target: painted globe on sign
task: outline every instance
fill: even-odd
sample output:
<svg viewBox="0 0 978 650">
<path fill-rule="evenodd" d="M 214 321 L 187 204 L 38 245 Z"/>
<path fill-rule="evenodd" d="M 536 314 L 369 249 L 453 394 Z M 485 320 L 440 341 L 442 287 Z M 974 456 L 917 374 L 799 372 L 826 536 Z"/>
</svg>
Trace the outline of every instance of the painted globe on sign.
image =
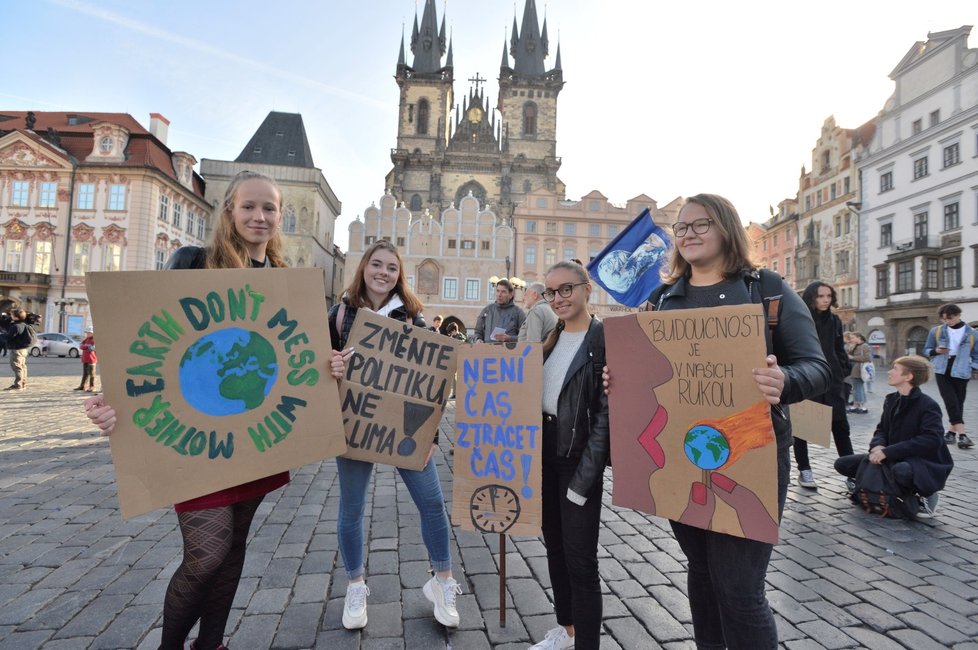
<svg viewBox="0 0 978 650">
<path fill-rule="evenodd" d="M 180 386 L 184 398 L 191 406 L 208 415 L 219 416 L 240 414 L 260 406 L 275 384 L 278 372 L 278 365 L 274 348 L 267 340 L 257 333 L 239 328 L 228 328 L 207 334 L 190 346 L 181 359 L 179 371 Z"/>
<path fill-rule="evenodd" d="M 725 436 L 718 430 L 712 427 L 704 425 L 697 425 L 690 429 L 685 436 L 684 447 L 687 458 L 697 467 L 706 470 L 716 470 L 723 466 L 730 457 L 730 446 Z"/>
</svg>

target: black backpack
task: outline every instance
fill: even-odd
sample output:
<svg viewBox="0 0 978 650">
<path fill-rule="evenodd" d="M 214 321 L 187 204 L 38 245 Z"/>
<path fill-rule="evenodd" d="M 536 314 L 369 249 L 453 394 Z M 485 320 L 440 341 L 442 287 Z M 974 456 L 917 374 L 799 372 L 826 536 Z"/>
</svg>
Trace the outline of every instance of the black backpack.
<svg viewBox="0 0 978 650">
<path fill-rule="evenodd" d="M 920 509 L 919 498 L 910 490 L 905 489 L 898 485 L 893 478 L 890 466 L 886 463 L 874 464 L 866 457 L 860 463 L 855 479 L 856 486 L 851 496 L 853 502 L 862 506 L 867 513 L 875 513 L 888 518 L 915 518 Z"/>
</svg>

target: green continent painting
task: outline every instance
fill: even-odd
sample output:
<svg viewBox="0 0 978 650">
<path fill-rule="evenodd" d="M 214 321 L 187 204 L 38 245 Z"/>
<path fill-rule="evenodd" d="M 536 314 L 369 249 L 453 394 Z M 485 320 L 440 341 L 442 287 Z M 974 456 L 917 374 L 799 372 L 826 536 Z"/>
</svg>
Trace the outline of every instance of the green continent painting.
<svg viewBox="0 0 978 650">
<path fill-rule="evenodd" d="M 687 457 L 695 466 L 707 470 L 714 470 L 724 466 L 730 455 L 730 447 L 727 440 L 720 431 L 710 426 L 700 425 L 694 427 L 687 432 L 684 442 L 684 446 Z"/>
<path fill-rule="evenodd" d="M 201 338 L 188 348 L 181 360 L 179 370 L 180 385 L 184 399 L 192 406 L 207 415 L 216 416 L 240 414 L 260 406 L 274 385 L 278 374 L 278 365 L 274 348 L 268 341 L 257 333 L 239 328 L 228 328 L 213 332 Z"/>
</svg>

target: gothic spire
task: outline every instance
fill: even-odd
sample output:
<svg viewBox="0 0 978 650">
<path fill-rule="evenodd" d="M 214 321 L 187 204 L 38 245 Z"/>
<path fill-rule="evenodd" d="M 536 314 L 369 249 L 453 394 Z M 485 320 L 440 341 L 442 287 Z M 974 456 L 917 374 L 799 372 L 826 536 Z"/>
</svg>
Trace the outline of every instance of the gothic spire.
<svg viewBox="0 0 978 650">
<path fill-rule="evenodd" d="M 558 71 L 562 71 L 561 57 L 560 48 L 560 44 L 558 40 L 557 50 L 556 53 L 554 70 Z"/>
<path fill-rule="evenodd" d="M 541 41 L 543 48 L 543 56 L 545 57 L 549 56 L 549 42 L 547 30 L 547 22 L 545 16 L 542 29 Z"/>
<path fill-rule="evenodd" d="M 446 61 L 446 68 L 453 68 L 453 51 L 452 42 L 450 38 L 448 45 L 448 51 Z"/>
<path fill-rule="evenodd" d="M 426 0 L 421 22 L 419 28 L 416 14 L 414 33 L 412 37 L 411 50 L 414 55 L 413 68 L 416 73 L 432 73 L 442 69 L 441 58 L 446 52 L 444 20 L 442 24 L 441 33 L 439 33 L 435 4 L 434 0 Z"/>
<path fill-rule="evenodd" d="M 405 50 L 405 43 L 403 27 L 402 25 L 402 36 L 400 45 L 399 56 L 397 64 L 398 66 L 402 66 L 406 65 Z"/>
<path fill-rule="evenodd" d="M 504 38 L 504 42 L 502 52 L 501 68 L 505 69 L 509 68 L 509 62 L 506 43 Z"/>
<path fill-rule="evenodd" d="M 515 21 L 514 17 L 513 51 L 514 61 L 513 71 L 518 75 L 527 76 L 542 76 L 545 72 L 544 60 L 547 48 L 541 36 L 535 4 L 535 0 L 526 0 L 523 17 L 522 26 L 517 37 Z"/>
</svg>

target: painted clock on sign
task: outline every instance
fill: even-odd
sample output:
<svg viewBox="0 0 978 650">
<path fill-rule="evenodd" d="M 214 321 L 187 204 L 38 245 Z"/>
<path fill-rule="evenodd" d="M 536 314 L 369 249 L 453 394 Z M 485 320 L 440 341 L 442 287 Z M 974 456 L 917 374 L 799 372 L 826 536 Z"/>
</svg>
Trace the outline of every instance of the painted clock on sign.
<svg viewBox="0 0 978 650">
<path fill-rule="evenodd" d="M 511 489 L 505 486 L 497 485 L 488 485 L 477 489 L 473 494 L 470 501 L 470 511 L 473 524 L 478 530 L 491 533 L 503 533 L 515 524 L 519 517 L 521 508 L 518 495 Z"/>
</svg>

